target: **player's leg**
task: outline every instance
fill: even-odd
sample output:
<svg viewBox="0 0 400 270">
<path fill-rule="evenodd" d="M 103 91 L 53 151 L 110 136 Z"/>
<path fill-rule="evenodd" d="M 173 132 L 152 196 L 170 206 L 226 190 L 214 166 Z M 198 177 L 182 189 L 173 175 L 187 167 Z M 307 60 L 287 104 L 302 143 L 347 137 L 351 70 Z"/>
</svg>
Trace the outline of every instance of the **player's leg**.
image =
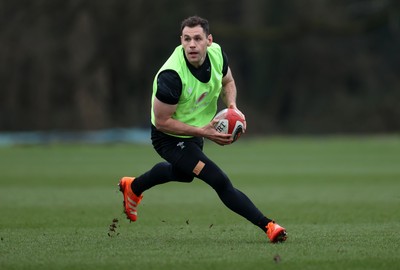
<svg viewBox="0 0 400 270">
<path fill-rule="evenodd" d="M 222 202 L 230 209 L 236 213 L 242 216 L 266 232 L 272 242 L 283 241 L 286 239 L 286 233 L 285 229 L 266 217 L 253 203 L 246 195 L 234 187 L 226 174 L 212 161 L 202 152 L 202 144 L 191 142 L 185 142 L 184 151 L 180 151 L 180 158 L 172 161 L 172 170 L 182 176 L 186 175 L 186 179 L 192 179 L 193 177 L 197 177 L 211 186 L 217 193 Z"/>
<path fill-rule="evenodd" d="M 120 189 L 123 194 L 124 198 L 124 210 L 126 214 L 128 219 L 132 221 L 137 221 L 137 208 L 139 204 L 143 197 L 142 193 L 147 190 L 154 186 L 172 181 L 187 182 L 191 182 L 194 177 L 190 175 L 185 174 L 175 170 L 171 164 L 167 162 L 160 162 L 147 172 L 143 174 L 138 177 L 124 177 L 120 180 L 119 185 Z"/>
<path fill-rule="evenodd" d="M 202 149 L 203 145 L 203 140 L 199 138 L 194 138 L 184 139 L 165 135 L 162 141 L 153 142 L 155 148 L 159 155 L 168 162 L 161 162 L 157 164 L 150 170 L 136 178 L 134 182 L 132 182 L 132 189 L 135 194 L 139 196 L 145 191 L 157 185 L 166 183 L 172 181 L 183 182 L 188 183 L 193 181 L 194 177 L 193 173 L 182 171 L 179 167 L 184 167 L 188 165 L 181 163 L 191 157 L 192 149 Z"/>
<path fill-rule="evenodd" d="M 212 187 L 217 193 L 223 203 L 231 210 L 247 219 L 251 222 L 265 231 L 272 242 L 281 241 L 286 240 L 286 233 L 285 229 L 276 224 L 262 214 L 252 202 L 245 194 L 233 187 L 232 183 L 224 172 L 202 152 L 202 148 L 203 144 L 202 140 L 179 140 L 179 142 L 173 141 L 163 145 L 163 147 L 156 149 L 161 156 L 168 161 L 156 164 L 153 168 L 131 182 L 131 188 L 135 193 L 135 195 L 141 198 L 141 194 L 146 190 L 156 185 L 166 183 L 172 181 L 187 182 L 191 182 L 194 177 L 198 177 Z"/>
<path fill-rule="evenodd" d="M 145 191 L 157 185 L 163 184 L 171 181 L 184 182 L 188 183 L 193 181 L 194 177 L 181 172 L 179 170 L 175 170 L 173 166 L 168 162 L 161 162 L 156 164 L 153 168 L 148 171 L 135 179 L 132 183 L 132 189 L 135 194 L 139 196 Z"/>
<path fill-rule="evenodd" d="M 205 164 L 197 176 L 197 177 L 205 182 L 213 188 L 216 192 L 221 200 L 229 209 L 242 216 L 248 220 L 255 225 L 259 227 L 265 231 L 265 227 L 271 220 L 265 217 L 265 216 L 244 193 L 234 187 L 232 183 L 228 177 L 214 162 L 209 159 L 203 154 L 200 162 Z"/>
<path fill-rule="evenodd" d="M 203 140 L 194 138 L 186 140 L 170 138 L 175 142 L 167 144 L 164 143 L 162 148 L 156 148 L 161 156 L 169 162 L 160 163 L 155 166 L 149 171 L 141 176 L 133 183 L 132 188 L 137 195 L 141 195 L 142 192 L 156 185 L 171 181 L 190 182 L 196 176 L 208 184 L 215 190 L 222 201 L 228 208 L 247 219 L 264 230 L 266 230 L 266 226 L 271 220 L 265 217 L 255 206 L 247 196 L 240 191 L 233 187 L 232 183 L 224 172 L 202 152 Z"/>
</svg>

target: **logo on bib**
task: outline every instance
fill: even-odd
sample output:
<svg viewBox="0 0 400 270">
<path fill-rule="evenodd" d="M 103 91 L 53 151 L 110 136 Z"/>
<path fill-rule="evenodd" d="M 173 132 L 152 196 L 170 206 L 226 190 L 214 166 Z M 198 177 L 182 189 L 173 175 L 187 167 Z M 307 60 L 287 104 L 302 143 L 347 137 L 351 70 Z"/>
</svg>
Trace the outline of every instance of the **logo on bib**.
<svg viewBox="0 0 400 270">
<path fill-rule="evenodd" d="M 203 99 L 207 96 L 208 92 L 204 92 L 204 94 L 203 92 L 197 100 L 196 99 L 196 104 L 200 103 L 202 100 L 205 100 Z"/>
</svg>

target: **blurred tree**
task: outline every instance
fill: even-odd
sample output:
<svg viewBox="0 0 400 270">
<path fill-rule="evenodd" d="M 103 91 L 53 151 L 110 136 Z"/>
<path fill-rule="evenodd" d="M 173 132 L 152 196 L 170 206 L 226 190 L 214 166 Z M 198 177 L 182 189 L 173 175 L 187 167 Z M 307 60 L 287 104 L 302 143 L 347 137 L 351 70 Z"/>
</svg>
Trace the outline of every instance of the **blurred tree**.
<svg viewBox="0 0 400 270">
<path fill-rule="evenodd" d="M 185 17 L 196 14 L 208 18 L 214 38 L 226 50 L 239 90 L 239 104 L 246 113 L 249 121 L 249 132 L 288 133 L 379 132 L 400 132 L 400 100 L 400 2 L 395 0 L 348 0 L 344 1 L 322 0 L 239 0 L 205 0 L 201 2 L 177 0 L 111 0 L 97 1 L 75 0 L 51 0 L 23 1 L 0 0 L 0 130 L 29 130 L 74 129 L 78 130 L 149 125 L 149 117 L 151 86 L 154 74 L 179 42 L 180 23 Z"/>
</svg>

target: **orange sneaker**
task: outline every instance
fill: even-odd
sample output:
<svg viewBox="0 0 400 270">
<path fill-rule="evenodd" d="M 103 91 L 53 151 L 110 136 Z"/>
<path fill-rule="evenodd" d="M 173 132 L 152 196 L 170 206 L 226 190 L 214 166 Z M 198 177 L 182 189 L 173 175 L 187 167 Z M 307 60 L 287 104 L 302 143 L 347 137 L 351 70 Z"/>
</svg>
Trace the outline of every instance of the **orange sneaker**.
<svg viewBox="0 0 400 270">
<path fill-rule="evenodd" d="M 275 223 L 275 221 L 272 221 L 268 223 L 266 227 L 267 228 L 267 232 L 266 233 L 268 237 L 272 243 L 282 242 L 286 240 L 287 238 L 287 236 L 286 229 Z"/>
<path fill-rule="evenodd" d="M 136 196 L 133 192 L 131 188 L 131 185 L 135 178 L 133 177 L 122 177 L 118 185 L 120 190 L 123 194 L 124 199 L 123 203 L 124 207 L 124 212 L 129 220 L 132 221 L 136 221 L 137 219 L 137 207 L 142 199 L 144 195 L 138 196 Z"/>
</svg>

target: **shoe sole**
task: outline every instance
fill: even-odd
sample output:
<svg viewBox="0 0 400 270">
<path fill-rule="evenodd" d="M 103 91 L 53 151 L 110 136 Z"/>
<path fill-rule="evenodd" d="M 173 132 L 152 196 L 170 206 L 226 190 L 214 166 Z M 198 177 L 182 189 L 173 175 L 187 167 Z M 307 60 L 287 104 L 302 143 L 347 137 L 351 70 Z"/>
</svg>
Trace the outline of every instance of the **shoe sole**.
<svg viewBox="0 0 400 270">
<path fill-rule="evenodd" d="M 125 199 L 123 201 L 123 212 L 126 216 L 127 219 L 131 222 L 133 221 L 129 219 L 131 218 L 129 218 L 125 208 Z M 119 191 L 122 192 L 124 198 L 125 198 L 124 194 L 124 188 L 120 180 L 120 182 L 118 183 Z"/>
<path fill-rule="evenodd" d="M 287 234 L 285 230 L 282 231 L 276 236 L 275 241 L 271 241 L 274 243 L 282 242 L 286 241 L 287 237 Z"/>
</svg>

